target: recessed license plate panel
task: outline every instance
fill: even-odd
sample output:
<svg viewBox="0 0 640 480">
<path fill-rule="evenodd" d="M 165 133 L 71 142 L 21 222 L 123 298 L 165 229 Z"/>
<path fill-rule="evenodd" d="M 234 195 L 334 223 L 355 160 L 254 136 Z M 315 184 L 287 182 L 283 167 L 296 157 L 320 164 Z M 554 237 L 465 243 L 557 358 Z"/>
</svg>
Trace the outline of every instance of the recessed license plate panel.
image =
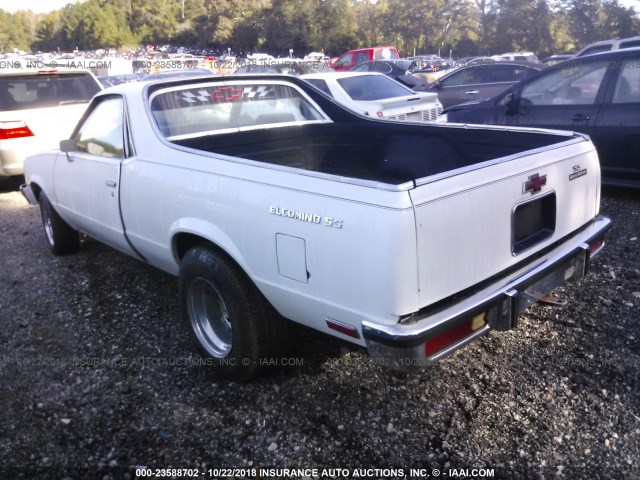
<svg viewBox="0 0 640 480">
<path fill-rule="evenodd" d="M 513 255 L 517 255 L 525 251 L 551 237 L 555 231 L 556 223 L 556 195 L 555 191 L 519 204 L 514 207 L 512 217 L 512 251 Z"/>
</svg>

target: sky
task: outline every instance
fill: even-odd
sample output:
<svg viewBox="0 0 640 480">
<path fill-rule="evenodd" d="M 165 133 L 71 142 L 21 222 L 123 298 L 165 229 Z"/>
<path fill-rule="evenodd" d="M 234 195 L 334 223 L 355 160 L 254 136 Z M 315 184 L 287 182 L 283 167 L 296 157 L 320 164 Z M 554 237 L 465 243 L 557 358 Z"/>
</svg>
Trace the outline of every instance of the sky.
<svg viewBox="0 0 640 480">
<path fill-rule="evenodd" d="M 0 9 L 10 12 L 14 12 L 18 10 L 31 10 L 37 13 L 44 13 L 59 9 L 70 3 L 75 3 L 75 0 L 22 0 L 18 1 L 14 0 L 0 0 Z"/>
<path fill-rule="evenodd" d="M 25 10 L 29 9 L 37 13 L 44 13 L 62 8 L 69 3 L 75 3 L 76 0 L 22 0 L 18 1 L 14 0 L 0 0 L 0 9 L 10 12 L 14 12 L 17 10 Z M 640 12 L 640 0 L 619 0 L 622 5 L 629 7 L 635 7 L 636 12 Z"/>
</svg>

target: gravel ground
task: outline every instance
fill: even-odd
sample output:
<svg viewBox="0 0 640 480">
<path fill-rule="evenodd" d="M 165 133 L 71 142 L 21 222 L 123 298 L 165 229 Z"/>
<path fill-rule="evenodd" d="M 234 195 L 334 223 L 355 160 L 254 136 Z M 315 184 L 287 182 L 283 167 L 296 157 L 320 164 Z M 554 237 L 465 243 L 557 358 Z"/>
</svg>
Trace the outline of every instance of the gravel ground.
<svg viewBox="0 0 640 480">
<path fill-rule="evenodd" d="M 592 274 L 578 285 L 562 288 L 556 294 L 572 299 L 566 307 L 535 306 L 522 315 L 519 329 L 487 336 L 429 370 L 413 375 L 394 373 L 369 360 L 363 351 L 323 335 L 296 328 L 292 365 L 276 367 L 265 377 L 248 384 L 228 382 L 200 363 L 186 330 L 179 320 L 175 279 L 91 240 L 84 240 L 80 255 L 55 258 L 46 246 L 38 209 L 27 205 L 11 183 L 0 189 L 0 385 L 0 478 L 111 479 L 136 478 L 136 465 L 150 468 L 199 469 L 199 478 L 230 477 L 235 472 L 205 471 L 224 468 L 288 468 L 403 469 L 394 476 L 411 477 L 410 469 L 425 469 L 414 478 L 455 477 L 477 478 L 493 469 L 493 478 L 640 478 L 640 399 L 639 395 L 640 339 L 640 193 L 605 191 L 602 210 L 615 221 L 605 249 L 595 262 Z M 359 471 L 370 478 L 390 478 L 395 472 Z"/>
</svg>

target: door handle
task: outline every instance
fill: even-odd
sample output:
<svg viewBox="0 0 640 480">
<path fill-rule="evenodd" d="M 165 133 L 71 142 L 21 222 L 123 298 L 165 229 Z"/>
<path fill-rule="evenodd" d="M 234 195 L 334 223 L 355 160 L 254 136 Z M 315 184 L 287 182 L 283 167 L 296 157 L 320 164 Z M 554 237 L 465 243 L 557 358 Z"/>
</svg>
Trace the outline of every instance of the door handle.
<svg viewBox="0 0 640 480">
<path fill-rule="evenodd" d="M 116 182 L 114 181 L 105 181 L 105 183 L 108 187 L 115 188 L 116 186 Z"/>
<path fill-rule="evenodd" d="M 477 90 L 471 90 L 464 93 L 467 95 L 476 95 L 480 92 Z"/>
<path fill-rule="evenodd" d="M 579 114 L 576 114 L 570 119 L 574 122 L 581 122 L 590 120 L 590 115 Z"/>
</svg>

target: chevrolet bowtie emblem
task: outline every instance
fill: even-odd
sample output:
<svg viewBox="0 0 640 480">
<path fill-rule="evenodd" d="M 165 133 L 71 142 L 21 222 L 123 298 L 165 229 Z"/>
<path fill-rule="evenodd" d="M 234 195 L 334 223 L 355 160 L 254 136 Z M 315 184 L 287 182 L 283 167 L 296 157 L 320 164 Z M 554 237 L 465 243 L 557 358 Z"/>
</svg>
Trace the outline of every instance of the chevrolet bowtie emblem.
<svg viewBox="0 0 640 480">
<path fill-rule="evenodd" d="M 542 190 L 542 187 L 546 185 L 547 180 L 547 176 L 545 175 L 540 176 L 537 172 L 536 174 L 529 176 L 529 178 L 523 185 L 523 193 L 530 192 L 532 195 Z"/>
</svg>

